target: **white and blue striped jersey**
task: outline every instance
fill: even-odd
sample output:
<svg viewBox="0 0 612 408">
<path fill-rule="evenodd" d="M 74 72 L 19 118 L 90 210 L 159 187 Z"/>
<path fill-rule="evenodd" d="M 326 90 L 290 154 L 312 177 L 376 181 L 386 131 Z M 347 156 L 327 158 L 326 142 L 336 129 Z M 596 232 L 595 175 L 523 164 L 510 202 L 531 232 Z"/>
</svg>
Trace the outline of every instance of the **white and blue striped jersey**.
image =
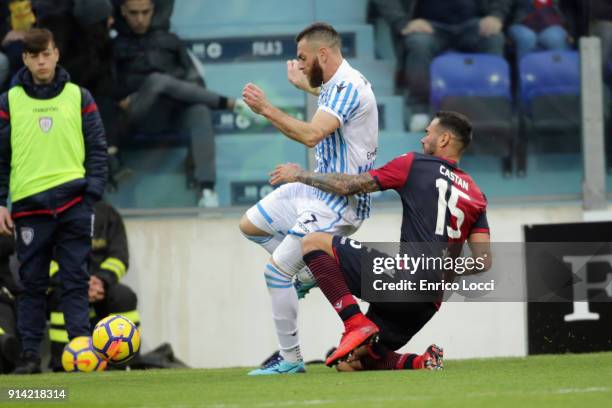
<svg viewBox="0 0 612 408">
<path fill-rule="evenodd" d="M 378 145 L 378 114 L 376 100 L 370 83 L 361 73 L 350 66 L 345 59 L 330 80 L 322 85 L 318 103 L 318 109 L 333 115 L 339 120 L 340 126 L 337 130 L 318 143 L 315 147 L 315 156 L 317 163 L 316 172 L 325 173 L 337 172 L 351 174 L 359 174 L 373 169 Z M 369 194 L 362 194 L 350 197 L 342 197 L 316 190 L 316 197 L 326 202 L 328 206 L 346 219 L 363 220 L 369 217 L 370 211 L 371 199 Z"/>
</svg>

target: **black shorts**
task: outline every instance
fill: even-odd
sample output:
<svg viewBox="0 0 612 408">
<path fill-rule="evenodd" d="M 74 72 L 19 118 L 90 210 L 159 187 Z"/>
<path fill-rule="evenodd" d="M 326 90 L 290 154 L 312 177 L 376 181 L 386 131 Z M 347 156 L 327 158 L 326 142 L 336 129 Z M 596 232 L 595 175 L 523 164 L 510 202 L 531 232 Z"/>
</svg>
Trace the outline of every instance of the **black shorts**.
<svg viewBox="0 0 612 408">
<path fill-rule="evenodd" d="M 435 303 L 431 302 L 371 302 L 366 316 L 380 327 L 381 331 L 379 341 L 389 349 L 396 350 L 403 346 L 431 319 L 438 309 Z M 349 289 L 354 296 L 361 298 L 361 267 L 362 251 L 369 250 L 359 242 L 346 237 L 334 236 L 332 243 L 333 251 L 342 271 Z"/>
</svg>

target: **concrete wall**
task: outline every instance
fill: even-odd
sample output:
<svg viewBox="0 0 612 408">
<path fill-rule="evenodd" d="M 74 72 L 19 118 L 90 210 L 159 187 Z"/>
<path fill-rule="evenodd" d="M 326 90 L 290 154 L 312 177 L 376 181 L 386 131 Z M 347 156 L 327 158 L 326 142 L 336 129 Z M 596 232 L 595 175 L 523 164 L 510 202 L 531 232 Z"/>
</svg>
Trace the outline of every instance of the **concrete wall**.
<svg viewBox="0 0 612 408">
<path fill-rule="evenodd" d="M 155 217 L 126 219 L 131 251 L 131 266 L 125 281 L 134 287 L 139 296 L 145 352 L 166 340 L 171 343 L 178 357 L 194 367 L 223 367 L 256 365 L 276 348 L 276 340 L 270 313 L 270 303 L 262 274 L 267 255 L 264 250 L 243 238 L 237 228 L 238 215 L 211 217 Z M 446 303 L 432 320 L 404 349 L 420 353 L 432 342 L 444 346 L 447 358 L 462 358 L 500 356 L 521 356 L 526 354 L 525 303 Z M 533 223 L 572 222 L 582 221 L 582 211 L 577 203 L 506 208 L 490 208 L 489 217 L 493 241 L 522 242 L 522 225 Z M 314 290 L 300 305 L 300 326 L 304 357 L 308 360 L 322 358 L 327 350 L 338 343 L 342 329 L 340 321 L 319 290 Z M 398 206 L 378 206 L 374 214 L 354 237 L 362 241 L 397 241 L 402 212 Z"/>
</svg>

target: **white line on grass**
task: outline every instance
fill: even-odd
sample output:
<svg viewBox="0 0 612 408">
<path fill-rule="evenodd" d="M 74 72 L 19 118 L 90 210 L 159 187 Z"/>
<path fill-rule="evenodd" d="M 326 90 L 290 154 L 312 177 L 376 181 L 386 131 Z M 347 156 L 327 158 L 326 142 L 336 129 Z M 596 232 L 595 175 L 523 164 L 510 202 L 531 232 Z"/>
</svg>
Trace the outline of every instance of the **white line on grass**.
<svg viewBox="0 0 612 408">
<path fill-rule="evenodd" d="M 219 408 L 244 408 L 259 407 L 263 408 L 274 407 L 309 406 L 313 406 L 337 404 L 344 403 L 342 404 L 377 403 L 407 401 L 419 401 L 440 399 L 449 397 L 449 395 L 440 394 L 436 395 L 406 396 L 373 397 L 359 398 L 324 399 L 302 400 L 272 401 L 263 402 L 207 404 L 207 403 L 184 404 L 180 403 L 168 406 L 166 403 L 162 404 L 151 404 L 147 403 L 147 407 L 160 406 L 171 408 L 189 408 L 196 407 Z M 548 395 L 582 393 L 609 392 L 610 387 L 588 387 L 584 388 L 565 388 L 553 390 L 541 390 L 524 392 L 520 391 L 484 392 L 476 392 L 453 396 L 459 399 L 481 398 L 513 396 Z M 140 407 L 143 405 L 132 405 L 131 407 Z"/>
<path fill-rule="evenodd" d="M 341 403 L 353 403 L 366 402 L 370 403 L 402 401 L 413 401 L 430 400 L 444 398 L 448 398 L 448 395 L 440 395 L 405 396 L 383 397 L 355 398 L 344 398 L 336 400 L 331 399 L 323 400 L 299 400 L 277 401 L 243 404 L 223 404 L 203 405 L 210 408 L 232 408 L 255 407 L 278 407 L 308 405 L 327 405 Z M 589 387 L 585 388 L 568 388 L 553 390 L 541 390 L 528 392 L 514 391 L 469 393 L 456 397 L 471 398 L 494 397 L 509 396 L 532 395 L 546 395 L 563 394 L 582 393 L 607 392 L 611 389 L 607 387 Z"/>
</svg>

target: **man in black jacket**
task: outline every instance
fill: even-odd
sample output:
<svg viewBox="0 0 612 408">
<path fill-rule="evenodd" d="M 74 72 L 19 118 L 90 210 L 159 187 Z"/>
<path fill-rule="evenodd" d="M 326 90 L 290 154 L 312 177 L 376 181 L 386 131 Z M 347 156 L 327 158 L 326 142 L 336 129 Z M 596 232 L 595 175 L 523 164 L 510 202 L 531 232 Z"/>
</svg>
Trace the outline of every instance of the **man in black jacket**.
<svg viewBox="0 0 612 408">
<path fill-rule="evenodd" d="M 424 115 L 428 111 L 429 95 L 429 67 L 432 60 L 438 55 L 449 49 L 465 52 L 488 53 L 502 55 L 504 46 L 503 23 L 510 10 L 513 0 L 376 0 L 372 0 L 376 13 L 388 22 L 396 39 L 400 69 L 405 73 L 404 80 L 409 89 L 408 102 L 414 115 L 411 127 L 414 131 L 423 130 L 429 121 Z"/>
<path fill-rule="evenodd" d="M 105 187 L 107 172 L 107 157 L 104 130 L 95 102 L 88 91 L 71 83 L 68 73 L 58 65 L 59 55 L 51 32 L 44 29 L 32 29 L 25 35 L 23 59 L 25 67 L 18 72 L 12 88 L 0 96 L 0 233 L 12 234 L 15 227 L 18 257 L 21 263 L 19 274 L 24 290 L 18 301 L 18 329 L 22 343 L 22 357 L 14 373 L 27 374 L 40 372 L 40 347 L 45 325 L 46 294 L 49 284 L 49 265 L 53 256 L 61 264 L 62 305 L 66 320 L 66 327 L 70 338 L 90 334 L 88 311 L 88 290 L 89 274 L 87 263 L 90 251 L 93 222 L 92 205 L 101 198 Z M 12 214 L 6 209 L 9 186 L 12 204 Z"/>
<path fill-rule="evenodd" d="M 208 90 L 188 54 L 186 48 L 177 36 L 164 30 L 151 29 L 155 8 L 153 0 L 122 0 L 121 13 L 130 29 L 129 33 L 124 34 L 120 32 L 114 43 L 114 53 L 119 80 L 117 97 L 120 99 L 119 106 L 127 112 L 128 118 L 135 129 L 143 132 L 184 130 L 190 135 L 192 161 L 194 166 L 193 177 L 202 190 L 201 205 L 207 207 L 218 206 L 215 190 L 215 148 L 211 109 L 231 109 L 250 115 L 250 111 L 242 101 L 220 95 Z"/>
</svg>

